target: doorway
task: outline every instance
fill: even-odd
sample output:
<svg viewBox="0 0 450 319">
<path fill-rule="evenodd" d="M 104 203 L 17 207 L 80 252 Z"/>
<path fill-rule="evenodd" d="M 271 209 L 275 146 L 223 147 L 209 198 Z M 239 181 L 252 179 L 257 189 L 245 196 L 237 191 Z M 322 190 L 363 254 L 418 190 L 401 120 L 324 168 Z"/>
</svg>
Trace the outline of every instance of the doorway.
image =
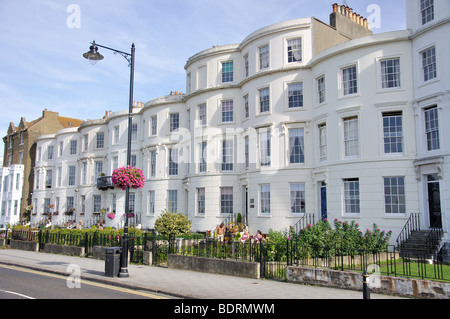
<svg viewBox="0 0 450 319">
<path fill-rule="evenodd" d="M 430 227 L 442 228 L 442 214 L 441 210 L 440 191 L 439 177 L 435 174 L 427 176 L 427 183 L 428 203 Z"/>
</svg>

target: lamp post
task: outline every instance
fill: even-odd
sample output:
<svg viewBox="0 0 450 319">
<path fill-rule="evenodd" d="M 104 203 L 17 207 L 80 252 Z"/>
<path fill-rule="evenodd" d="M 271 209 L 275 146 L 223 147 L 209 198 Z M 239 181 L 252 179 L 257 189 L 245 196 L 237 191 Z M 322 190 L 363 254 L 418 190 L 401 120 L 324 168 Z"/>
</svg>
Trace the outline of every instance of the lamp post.
<svg viewBox="0 0 450 319">
<path fill-rule="evenodd" d="M 129 102 L 128 125 L 127 157 L 127 168 L 131 163 L 131 148 L 132 126 L 133 99 L 134 81 L 135 50 L 135 46 L 133 42 L 131 48 L 131 53 L 128 53 L 100 45 L 93 41 L 88 52 L 84 53 L 83 57 L 89 60 L 93 65 L 104 58 L 98 51 L 98 47 L 113 51 L 114 54 L 119 54 L 125 58 L 128 61 L 130 69 L 130 85 Z M 129 185 L 126 189 L 125 206 L 125 220 L 123 240 L 121 262 L 119 277 L 126 278 L 124 277 L 129 277 L 128 268 L 128 221 L 129 215 Z"/>
</svg>

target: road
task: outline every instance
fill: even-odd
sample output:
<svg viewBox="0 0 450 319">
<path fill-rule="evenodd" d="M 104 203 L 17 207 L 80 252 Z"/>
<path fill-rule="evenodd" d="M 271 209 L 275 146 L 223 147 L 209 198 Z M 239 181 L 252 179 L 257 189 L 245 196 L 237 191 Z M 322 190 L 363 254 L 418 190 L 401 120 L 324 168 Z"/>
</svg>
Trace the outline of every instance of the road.
<svg viewBox="0 0 450 319">
<path fill-rule="evenodd" d="M 0 299 L 168 299 L 169 297 L 160 294 L 131 290 L 83 280 L 77 281 L 75 276 L 71 277 L 52 274 L 16 267 L 0 265 Z"/>
</svg>

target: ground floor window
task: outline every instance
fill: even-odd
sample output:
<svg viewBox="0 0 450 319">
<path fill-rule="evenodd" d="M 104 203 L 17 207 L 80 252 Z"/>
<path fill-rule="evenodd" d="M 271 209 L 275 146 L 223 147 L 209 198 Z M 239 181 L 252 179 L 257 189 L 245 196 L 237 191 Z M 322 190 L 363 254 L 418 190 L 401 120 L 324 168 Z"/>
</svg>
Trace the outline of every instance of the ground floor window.
<svg viewBox="0 0 450 319">
<path fill-rule="evenodd" d="M 359 214 L 360 212 L 360 198 L 359 183 L 359 179 L 345 179 L 344 182 L 344 212 L 347 214 Z"/>
<path fill-rule="evenodd" d="M 405 182 L 404 177 L 385 177 L 384 180 L 385 207 L 386 214 L 406 214 L 405 186 Z"/>
<path fill-rule="evenodd" d="M 290 185 L 290 201 L 291 213 L 294 214 L 300 214 L 305 213 L 305 184 L 303 183 L 293 183 L 291 184 Z"/>
<path fill-rule="evenodd" d="M 263 214 L 270 214 L 270 184 L 261 184 L 260 187 L 260 213 Z"/>
</svg>

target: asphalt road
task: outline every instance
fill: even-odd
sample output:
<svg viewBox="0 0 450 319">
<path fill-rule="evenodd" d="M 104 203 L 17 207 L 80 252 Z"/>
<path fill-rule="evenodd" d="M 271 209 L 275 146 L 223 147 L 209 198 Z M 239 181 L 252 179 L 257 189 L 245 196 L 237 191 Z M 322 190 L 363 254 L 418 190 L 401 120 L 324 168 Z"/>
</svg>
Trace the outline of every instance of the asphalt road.
<svg viewBox="0 0 450 319">
<path fill-rule="evenodd" d="M 123 299 L 168 299 L 169 297 L 158 294 L 121 288 L 98 283 L 79 280 L 74 276 L 70 277 L 45 273 L 17 267 L 0 265 L 0 299 Z"/>
</svg>

